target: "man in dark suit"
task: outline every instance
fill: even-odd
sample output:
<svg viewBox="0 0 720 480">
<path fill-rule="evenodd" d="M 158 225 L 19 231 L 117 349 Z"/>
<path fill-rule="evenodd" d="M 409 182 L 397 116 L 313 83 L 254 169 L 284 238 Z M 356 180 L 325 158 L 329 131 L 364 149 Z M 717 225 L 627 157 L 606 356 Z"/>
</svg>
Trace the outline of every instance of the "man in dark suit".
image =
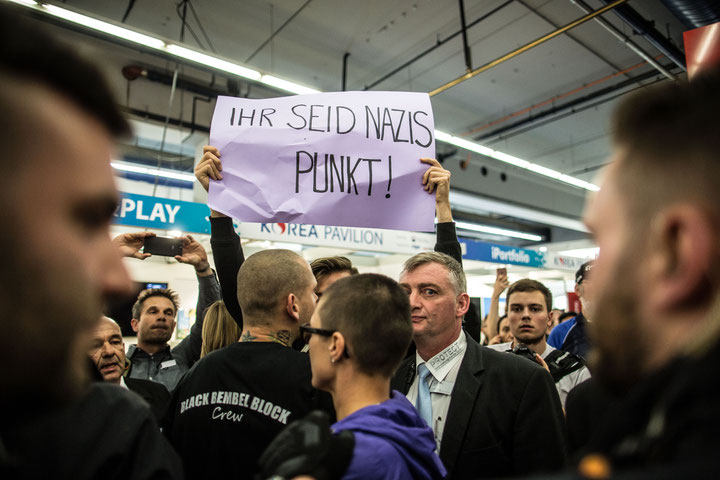
<svg viewBox="0 0 720 480">
<path fill-rule="evenodd" d="M 499 353 L 480 346 L 462 330 L 462 319 L 469 306 L 465 277 L 460 264 L 448 255 L 435 252 L 425 252 L 412 257 L 404 264 L 399 283 L 409 294 L 417 353 L 403 362 L 395 376 L 391 387 L 405 393 L 434 431 L 441 459 L 447 468 L 449 479 L 492 478 L 558 470 L 566 464 L 566 443 L 562 410 L 551 376 L 540 366 L 516 356 Z"/>
<path fill-rule="evenodd" d="M 125 349 L 120 327 L 114 320 L 103 316 L 93 334 L 90 356 L 93 363 L 102 377 L 104 381 L 118 385 L 133 391 L 145 400 L 150 406 L 157 420 L 161 420 L 170 399 L 170 395 L 168 391 L 162 384 L 142 379 L 125 378 L 123 375 L 127 368 Z"/>
</svg>

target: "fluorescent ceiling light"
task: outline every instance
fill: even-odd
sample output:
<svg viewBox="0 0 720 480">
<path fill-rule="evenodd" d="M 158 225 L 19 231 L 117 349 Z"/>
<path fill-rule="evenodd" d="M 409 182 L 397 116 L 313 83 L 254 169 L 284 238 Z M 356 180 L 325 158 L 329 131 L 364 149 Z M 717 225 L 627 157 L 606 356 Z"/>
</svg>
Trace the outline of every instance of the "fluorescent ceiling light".
<svg viewBox="0 0 720 480">
<path fill-rule="evenodd" d="M 37 4 L 38 3 L 33 0 L 8 0 L 12 3 L 20 4 L 20 5 L 33 7 L 37 5 Z"/>
<path fill-rule="evenodd" d="M 462 138 L 435 129 L 435 136 L 436 140 L 442 141 L 495 159 L 558 181 L 577 187 L 592 191 L 598 191 L 599 187 L 596 185 L 551 169 L 490 148 Z"/>
<path fill-rule="evenodd" d="M 116 24 L 94 18 L 63 7 L 23 0 L 10 0 L 33 9 L 87 28 L 168 54 L 175 57 L 184 59 L 222 71 L 252 80 L 259 81 L 262 75 L 260 72 L 229 61 L 188 48 L 163 39 L 144 34 Z"/>
<path fill-rule="evenodd" d="M 241 65 L 176 44 L 172 42 L 129 29 L 125 27 L 87 16 L 66 8 L 27 0 L 9 0 L 15 3 L 51 15 L 96 31 L 184 59 L 222 71 L 268 85 L 291 93 L 300 94 L 322 93 L 321 91 L 270 75 L 264 74 Z M 567 184 L 588 190 L 597 191 L 599 186 L 564 174 L 459 137 L 436 130 L 435 139 L 466 149 Z"/>
<path fill-rule="evenodd" d="M 111 162 L 111 166 L 115 169 L 121 171 L 168 178 L 193 183 L 195 180 L 195 176 L 191 174 L 186 174 L 179 172 L 170 170 L 151 168 L 116 162 Z"/>
<path fill-rule="evenodd" d="M 456 221 L 455 224 L 458 229 L 473 231 L 497 235 L 534 241 L 542 241 L 543 237 L 539 235 L 493 227 L 471 223 Z"/>
<path fill-rule="evenodd" d="M 587 233 L 588 231 L 582 222 L 578 220 L 547 213 L 498 201 L 480 197 L 457 191 L 450 191 L 450 200 L 452 208 L 462 212 L 480 215 L 485 215 L 490 212 L 498 214 L 522 219 L 544 224 Z"/>
<path fill-rule="evenodd" d="M 168 43 L 163 49 L 172 55 L 182 58 L 223 71 L 255 81 L 260 80 L 262 75 L 256 71 L 234 63 L 178 45 Z"/>
<path fill-rule="evenodd" d="M 38 6 L 52 15 L 94 30 L 102 31 L 104 33 L 152 48 L 157 49 L 161 49 L 165 46 L 165 42 L 157 38 L 136 32 L 119 26 L 77 13 L 68 9 L 49 4 Z"/>
<path fill-rule="evenodd" d="M 260 82 L 291 93 L 300 94 L 313 94 L 322 93 L 321 91 L 297 84 L 293 82 L 282 79 L 266 74 L 259 79 Z"/>
</svg>

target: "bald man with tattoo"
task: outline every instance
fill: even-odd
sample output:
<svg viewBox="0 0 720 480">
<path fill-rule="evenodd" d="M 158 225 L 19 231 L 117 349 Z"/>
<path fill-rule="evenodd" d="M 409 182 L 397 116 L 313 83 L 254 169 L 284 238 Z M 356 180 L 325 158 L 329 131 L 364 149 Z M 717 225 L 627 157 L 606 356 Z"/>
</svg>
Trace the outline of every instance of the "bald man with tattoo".
<svg viewBox="0 0 720 480">
<path fill-rule="evenodd" d="M 334 415 L 330 396 L 312 388 L 309 356 L 292 349 L 291 345 L 299 336 L 299 326 L 309 322 L 316 305 L 316 282 L 309 265 L 302 257 L 289 250 L 265 250 L 248 257 L 237 274 L 237 298 L 243 313 L 243 329 L 239 342 L 211 353 L 199 361 L 178 384 L 165 423 L 165 433 L 182 458 L 187 478 L 252 478 L 256 470 L 257 459 L 268 444 L 287 424 L 318 408 Z"/>
</svg>

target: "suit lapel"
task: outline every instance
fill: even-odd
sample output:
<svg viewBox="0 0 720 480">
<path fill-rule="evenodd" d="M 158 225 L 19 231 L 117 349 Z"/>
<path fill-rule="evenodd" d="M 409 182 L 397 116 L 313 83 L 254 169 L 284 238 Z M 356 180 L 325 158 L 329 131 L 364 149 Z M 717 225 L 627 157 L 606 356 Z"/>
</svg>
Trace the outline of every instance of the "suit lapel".
<svg viewBox="0 0 720 480">
<path fill-rule="evenodd" d="M 468 429 L 471 424 L 475 401 L 482 384 L 482 377 L 481 373 L 484 368 L 482 358 L 481 347 L 468 336 L 467 341 L 467 348 L 461 364 L 452 394 L 442 439 L 440 457 L 449 472 L 452 472 Z"/>
<path fill-rule="evenodd" d="M 391 389 L 400 391 L 402 394 L 406 395 L 414 379 L 415 373 L 415 355 L 414 355 L 401 363 L 401 364 L 391 381 Z"/>
</svg>

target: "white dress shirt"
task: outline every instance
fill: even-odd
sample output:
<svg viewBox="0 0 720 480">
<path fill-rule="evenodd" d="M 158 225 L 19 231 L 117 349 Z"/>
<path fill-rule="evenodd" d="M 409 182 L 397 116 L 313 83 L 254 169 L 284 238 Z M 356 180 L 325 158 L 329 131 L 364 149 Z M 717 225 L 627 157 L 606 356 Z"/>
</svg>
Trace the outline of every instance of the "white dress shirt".
<svg viewBox="0 0 720 480">
<path fill-rule="evenodd" d="M 406 395 L 409 401 L 415 406 L 417 401 L 418 389 L 418 377 L 417 372 L 420 364 L 425 363 L 430 373 L 429 380 L 429 386 L 431 395 L 432 413 L 433 422 L 430 426 L 433 430 L 437 445 L 437 451 L 440 452 L 442 436 L 450 404 L 452 391 L 467 347 L 467 340 L 464 332 L 461 332 L 457 340 L 426 362 L 416 353 L 416 362 L 415 377 Z"/>
</svg>

